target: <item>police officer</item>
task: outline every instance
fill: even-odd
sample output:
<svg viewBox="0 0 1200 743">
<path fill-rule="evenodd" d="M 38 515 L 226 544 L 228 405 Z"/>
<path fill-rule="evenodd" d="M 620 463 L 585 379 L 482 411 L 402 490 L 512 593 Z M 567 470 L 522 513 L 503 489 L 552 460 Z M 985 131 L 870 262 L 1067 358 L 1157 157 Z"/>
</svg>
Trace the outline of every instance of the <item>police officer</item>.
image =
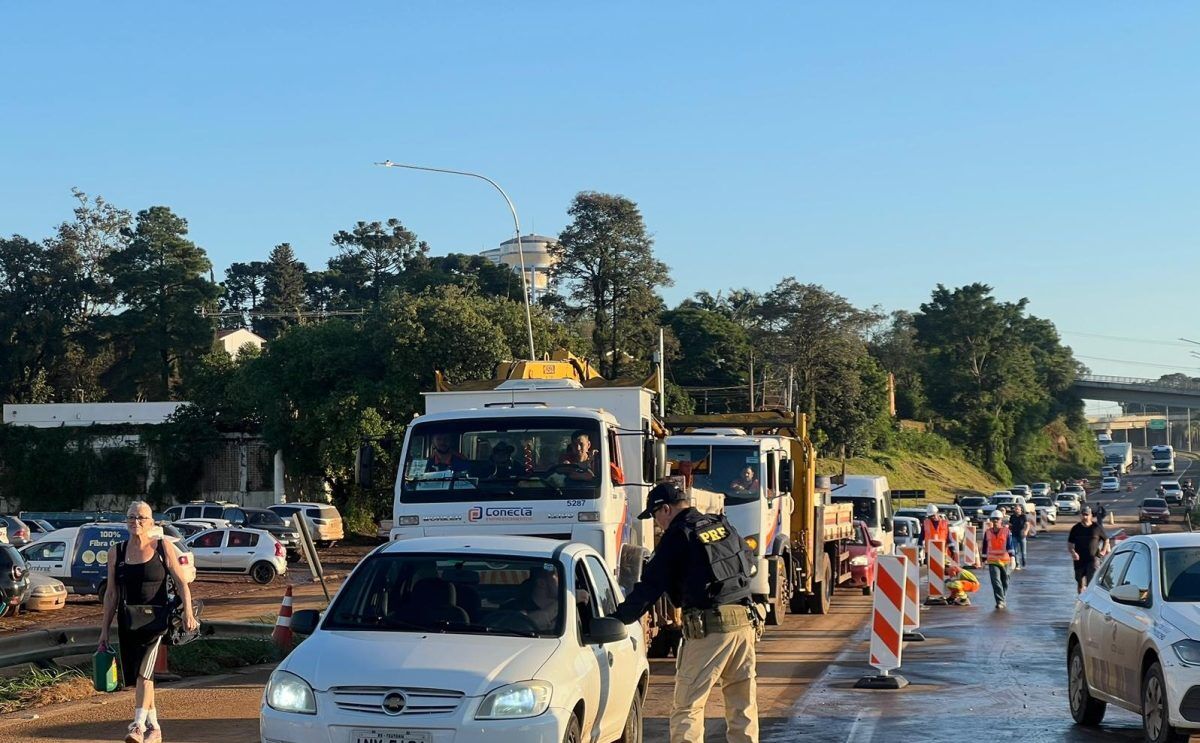
<svg viewBox="0 0 1200 743">
<path fill-rule="evenodd" d="M 728 742 L 755 743 L 759 740 L 755 671 L 755 630 L 753 624 L 749 573 L 751 562 L 745 542 L 723 516 L 706 515 L 691 507 L 687 495 L 674 483 L 660 483 L 649 492 L 647 508 L 637 518 L 652 518 L 664 533 L 640 580 L 613 615 L 626 624 L 638 620 L 665 592 L 684 613 L 684 639 L 677 661 L 674 699 L 670 722 L 670 742 L 704 740 L 704 707 L 714 684 L 720 679 L 724 698 Z"/>
</svg>

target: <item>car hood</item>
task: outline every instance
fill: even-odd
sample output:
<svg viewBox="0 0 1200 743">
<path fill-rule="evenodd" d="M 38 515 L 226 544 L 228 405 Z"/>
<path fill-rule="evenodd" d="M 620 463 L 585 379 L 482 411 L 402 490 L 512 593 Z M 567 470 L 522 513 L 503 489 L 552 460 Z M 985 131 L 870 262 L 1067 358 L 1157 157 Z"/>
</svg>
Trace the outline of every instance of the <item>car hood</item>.
<svg viewBox="0 0 1200 743">
<path fill-rule="evenodd" d="M 480 696 L 501 685 L 533 678 L 562 642 L 557 638 L 526 638 L 505 636 L 402 632 L 320 631 L 298 646 L 280 667 L 305 679 L 315 690 L 324 691 L 336 686 L 412 686 L 460 691 L 469 696 Z"/>
<path fill-rule="evenodd" d="M 1170 602 L 1162 601 L 1159 616 L 1188 637 L 1194 639 L 1200 639 L 1200 604 L 1192 602 Z"/>
</svg>

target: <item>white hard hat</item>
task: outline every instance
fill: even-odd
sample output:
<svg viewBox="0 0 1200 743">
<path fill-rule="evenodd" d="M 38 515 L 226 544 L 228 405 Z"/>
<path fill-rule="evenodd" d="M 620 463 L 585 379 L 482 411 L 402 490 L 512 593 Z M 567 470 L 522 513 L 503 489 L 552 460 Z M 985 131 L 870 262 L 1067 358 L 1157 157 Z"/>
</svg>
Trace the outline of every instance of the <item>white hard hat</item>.
<svg viewBox="0 0 1200 743">
<path fill-rule="evenodd" d="M 999 519 L 1003 520 L 1004 516 L 1003 510 L 997 509 L 991 512 L 990 517 L 992 519 Z"/>
<path fill-rule="evenodd" d="M 933 504 L 928 504 L 926 510 L 926 515 L 931 516 L 936 515 L 939 511 L 938 507 Z"/>
</svg>

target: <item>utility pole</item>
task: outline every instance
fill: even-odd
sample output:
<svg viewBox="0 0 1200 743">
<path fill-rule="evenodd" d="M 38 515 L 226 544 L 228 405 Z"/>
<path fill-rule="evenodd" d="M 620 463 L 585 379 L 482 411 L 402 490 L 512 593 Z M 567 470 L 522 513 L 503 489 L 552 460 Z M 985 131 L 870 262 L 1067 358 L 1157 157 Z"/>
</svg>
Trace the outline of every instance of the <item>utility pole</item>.
<svg viewBox="0 0 1200 743">
<path fill-rule="evenodd" d="M 750 412 L 755 412 L 755 396 L 754 373 L 754 355 L 752 350 L 750 356 L 749 381 L 749 408 Z"/>
</svg>

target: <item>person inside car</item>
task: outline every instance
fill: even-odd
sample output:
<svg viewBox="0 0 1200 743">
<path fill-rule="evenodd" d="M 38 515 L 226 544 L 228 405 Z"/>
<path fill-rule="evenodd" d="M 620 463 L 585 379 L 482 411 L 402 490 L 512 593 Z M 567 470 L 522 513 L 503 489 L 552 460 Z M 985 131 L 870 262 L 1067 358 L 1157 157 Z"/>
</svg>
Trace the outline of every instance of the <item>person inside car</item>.
<svg viewBox="0 0 1200 743">
<path fill-rule="evenodd" d="M 466 469 L 469 463 L 466 457 L 454 448 L 449 434 L 436 434 L 433 438 L 433 446 L 426 469 L 427 472 L 462 471 Z"/>
<path fill-rule="evenodd" d="M 559 581 L 557 573 L 552 570 L 535 571 L 521 586 L 521 595 L 501 606 L 502 610 L 519 612 L 527 617 L 542 631 L 552 630 L 557 624 L 559 612 Z"/>
</svg>

